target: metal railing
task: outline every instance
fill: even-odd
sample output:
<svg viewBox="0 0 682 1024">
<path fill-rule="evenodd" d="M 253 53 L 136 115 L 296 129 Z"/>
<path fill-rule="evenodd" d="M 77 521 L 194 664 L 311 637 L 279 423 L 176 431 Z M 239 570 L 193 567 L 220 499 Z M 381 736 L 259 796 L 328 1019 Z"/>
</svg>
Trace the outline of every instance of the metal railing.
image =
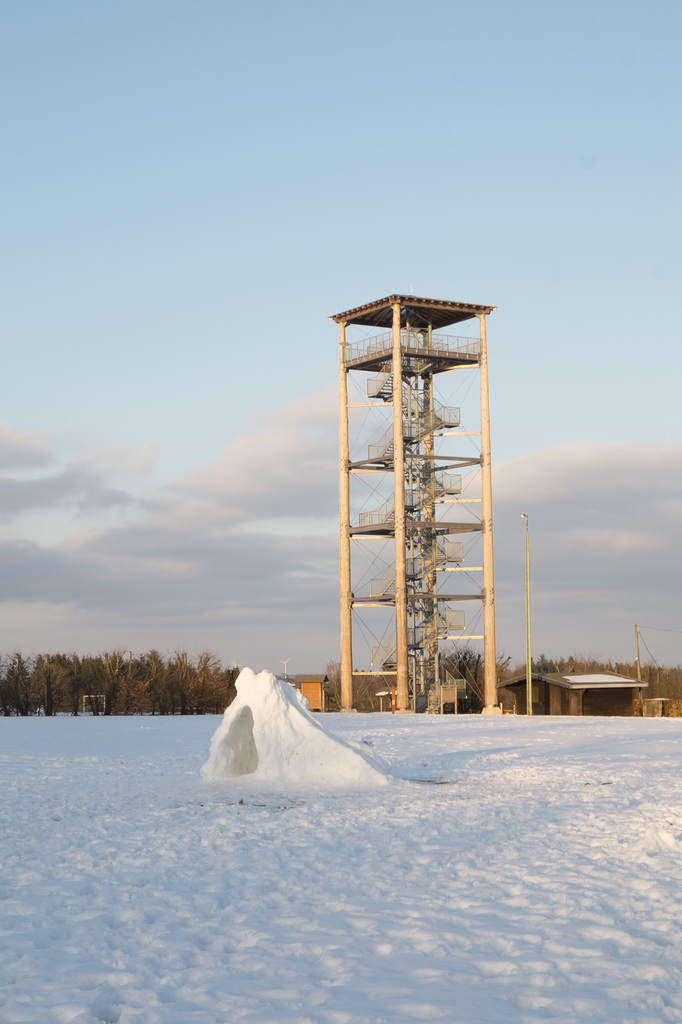
<svg viewBox="0 0 682 1024">
<path fill-rule="evenodd" d="M 380 525 L 385 523 L 394 521 L 394 498 L 392 495 L 378 508 L 371 511 L 359 512 L 358 525 L 362 527 Z"/>
<path fill-rule="evenodd" d="M 448 427 L 456 427 L 460 426 L 460 409 L 456 407 L 443 406 L 440 402 L 434 402 L 433 410 L 426 411 L 421 418 L 422 428 L 425 433 Z"/>
<path fill-rule="evenodd" d="M 454 562 L 458 563 L 464 561 L 464 543 L 446 540 L 438 544 L 435 551 L 426 555 L 406 558 L 406 575 L 410 578 L 422 578 L 435 571 L 439 567 Z"/>
<path fill-rule="evenodd" d="M 401 350 L 418 351 L 420 355 L 429 353 L 477 356 L 480 352 L 480 341 L 474 338 L 432 334 L 430 341 L 426 333 L 410 331 L 408 336 L 404 328 L 401 332 Z M 388 331 L 357 342 L 347 343 L 345 347 L 345 357 L 347 362 L 370 356 L 383 354 L 390 355 L 392 348 L 392 332 Z"/>
<path fill-rule="evenodd" d="M 436 620 L 428 619 L 421 625 L 413 627 L 408 627 L 408 641 L 410 645 L 419 647 L 438 639 L 442 639 L 454 632 L 462 632 L 465 627 L 465 613 L 456 609 L 445 609 L 439 611 Z"/>
<path fill-rule="evenodd" d="M 395 498 L 393 493 L 377 509 L 370 511 L 359 512 L 358 525 L 363 526 L 376 525 L 394 520 L 394 504 Z M 419 507 L 418 496 L 415 488 L 412 492 L 406 487 L 404 491 L 404 503 L 406 512 L 412 513 Z"/>
<path fill-rule="evenodd" d="M 376 668 L 396 667 L 396 645 L 394 641 L 371 648 L 370 657 L 371 667 Z"/>
<path fill-rule="evenodd" d="M 380 460 L 383 456 L 387 455 L 391 456 L 393 452 L 393 428 L 389 427 L 386 431 L 379 441 L 379 442 L 368 445 L 368 460 Z"/>
<path fill-rule="evenodd" d="M 452 630 L 457 631 L 462 631 L 465 627 L 465 613 L 457 609 L 446 609 L 439 613 L 439 630 L 442 628 L 446 633 Z"/>
<path fill-rule="evenodd" d="M 376 598 L 395 595 L 395 574 L 387 574 L 370 580 L 370 596 Z"/>
<path fill-rule="evenodd" d="M 388 372 L 368 379 L 366 383 L 366 392 L 368 397 L 375 398 L 392 398 L 393 390 L 393 377 L 392 373 Z"/>
<path fill-rule="evenodd" d="M 462 491 L 462 479 L 461 474 L 453 474 L 445 472 L 441 472 L 434 475 L 435 493 L 435 497 L 446 495 L 460 494 Z"/>
<path fill-rule="evenodd" d="M 434 409 L 415 417 L 412 423 L 407 419 L 403 419 L 403 442 L 411 443 L 429 434 L 448 427 L 456 427 L 460 425 L 460 412 L 459 408 L 443 406 L 439 403 L 435 403 Z M 393 427 L 391 426 L 384 433 L 379 441 L 368 445 L 368 460 L 379 460 L 386 454 L 392 455 L 393 447 Z M 379 397 L 378 391 L 370 397 Z M 370 382 L 368 382 L 368 395 L 370 392 Z"/>
<path fill-rule="evenodd" d="M 442 563 L 439 559 L 438 564 L 443 564 L 451 562 L 462 562 L 464 559 L 464 546 L 463 542 L 444 540 L 439 546 L 439 555 L 442 555 Z"/>
</svg>

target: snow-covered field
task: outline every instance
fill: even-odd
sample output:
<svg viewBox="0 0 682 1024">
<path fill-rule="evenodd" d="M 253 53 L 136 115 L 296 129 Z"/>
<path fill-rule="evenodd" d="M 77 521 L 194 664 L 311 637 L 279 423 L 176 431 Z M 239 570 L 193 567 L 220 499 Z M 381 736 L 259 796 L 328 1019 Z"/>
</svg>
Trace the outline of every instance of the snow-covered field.
<svg viewBox="0 0 682 1024">
<path fill-rule="evenodd" d="M 165 1024 L 447 1022 L 682 1022 L 682 720 L 573 719 L 393 716 L 325 716 L 325 726 L 346 740 L 367 740 L 389 766 L 392 782 L 358 792 L 258 789 L 245 778 L 222 786 L 199 777 L 219 718 L 41 718 L 0 720 L 0 1021 L 44 1024 L 138 1022 Z"/>
</svg>

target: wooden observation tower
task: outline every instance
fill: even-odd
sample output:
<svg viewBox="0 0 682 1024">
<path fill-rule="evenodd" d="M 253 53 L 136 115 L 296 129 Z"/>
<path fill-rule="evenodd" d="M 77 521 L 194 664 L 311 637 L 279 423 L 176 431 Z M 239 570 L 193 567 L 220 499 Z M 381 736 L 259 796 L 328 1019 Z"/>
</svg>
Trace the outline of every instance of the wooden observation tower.
<svg viewBox="0 0 682 1024">
<path fill-rule="evenodd" d="M 425 710 L 438 704 L 441 680 L 440 659 L 464 642 L 483 641 L 485 707 L 491 711 L 496 704 L 495 633 L 491 472 L 486 335 L 486 317 L 495 307 L 401 295 L 393 295 L 330 317 L 340 326 L 340 550 L 341 685 L 343 710 L 352 710 L 354 667 L 389 675 L 396 680 L 398 711 Z M 467 423 L 461 421 L 460 408 L 448 403 L 450 392 L 471 400 L 473 375 L 478 376 L 480 402 L 473 400 L 474 411 Z M 453 336 L 442 331 L 469 320 L 478 323 L 474 337 Z"/>
</svg>

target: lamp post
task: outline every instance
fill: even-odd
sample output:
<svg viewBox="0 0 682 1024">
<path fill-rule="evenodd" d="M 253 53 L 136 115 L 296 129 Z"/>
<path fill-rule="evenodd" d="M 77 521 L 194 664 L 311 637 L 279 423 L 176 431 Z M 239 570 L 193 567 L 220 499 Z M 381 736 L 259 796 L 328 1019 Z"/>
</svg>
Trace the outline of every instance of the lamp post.
<svg viewBox="0 0 682 1024">
<path fill-rule="evenodd" d="M 636 662 L 637 668 L 637 677 L 638 681 L 641 681 L 641 670 L 639 648 L 639 635 L 638 626 L 635 622 L 634 630 L 635 629 Z"/>
<path fill-rule="evenodd" d="M 531 636 L 530 613 L 530 586 L 529 563 L 529 530 L 528 515 L 522 513 L 521 516 L 525 521 L 525 587 L 526 609 L 526 714 L 532 716 L 532 680 L 531 657 Z"/>
</svg>

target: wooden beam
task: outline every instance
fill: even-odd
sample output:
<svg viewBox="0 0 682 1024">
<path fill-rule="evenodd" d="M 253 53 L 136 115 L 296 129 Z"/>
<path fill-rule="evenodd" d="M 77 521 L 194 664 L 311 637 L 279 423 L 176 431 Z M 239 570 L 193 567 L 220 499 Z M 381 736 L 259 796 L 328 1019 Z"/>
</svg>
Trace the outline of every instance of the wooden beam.
<svg viewBox="0 0 682 1024">
<path fill-rule="evenodd" d="M 495 707 L 497 703 L 494 574 L 492 495 L 491 453 L 487 349 L 486 316 L 483 312 L 479 315 L 480 331 L 480 390 L 481 412 L 481 483 L 483 540 L 484 638 L 484 698 L 486 707 Z"/>
<path fill-rule="evenodd" d="M 397 712 L 407 712 L 409 707 L 407 637 L 406 566 L 405 486 L 404 469 L 402 370 L 401 333 L 401 302 L 394 302 L 392 310 L 392 336 L 393 412 L 394 488 L 395 587 L 397 701 Z"/>
<path fill-rule="evenodd" d="M 340 628 L 341 650 L 341 703 L 343 711 L 351 711 L 353 702 L 352 675 L 351 566 L 350 539 L 350 525 L 349 462 L 347 370 L 345 364 L 345 322 L 340 322 L 339 327 L 339 419 L 340 447 L 339 456 L 340 560 Z"/>
</svg>

